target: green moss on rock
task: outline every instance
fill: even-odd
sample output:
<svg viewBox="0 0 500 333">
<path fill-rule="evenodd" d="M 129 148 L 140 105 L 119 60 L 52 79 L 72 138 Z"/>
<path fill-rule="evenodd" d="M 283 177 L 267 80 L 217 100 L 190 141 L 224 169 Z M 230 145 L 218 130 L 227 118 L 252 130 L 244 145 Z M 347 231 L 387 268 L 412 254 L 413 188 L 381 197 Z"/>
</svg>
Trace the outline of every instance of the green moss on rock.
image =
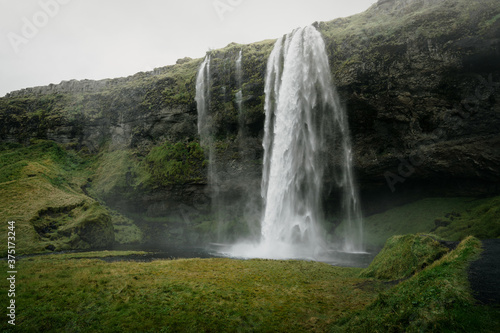
<svg viewBox="0 0 500 333">
<path fill-rule="evenodd" d="M 181 142 L 173 143 L 166 141 L 163 145 L 154 147 L 146 157 L 145 160 L 148 164 L 151 175 L 150 183 L 154 186 L 162 185 L 164 186 L 174 184 L 183 184 L 193 182 L 200 182 L 203 178 L 203 171 L 206 164 L 203 150 L 198 142 L 191 142 L 185 143 Z"/>
<path fill-rule="evenodd" d="M 65 150 L 62 146 L 50 141 L 32 141 L 29 146 L 14 144 L 3 144 L 0 148 L 0 196 L 2 200 L 0 207 L 0 219 L 6 221 L 15 221 L 16 233 L 17 254 L 22 254 L 48 251 L 106 247 L 112 245 L 114 238 L 110 217 L 106 210 L 83 192 L 82 188 L 91 173 L 87 168 L 91 164 L 91 160 L 72 151 Z M 6 253 L 6 242 L 0 249 L 1 253 Z M 6 228 L 0 234 L 6 236 Z"/>
<path fill-rule="evenodd" d="M 418 272 L 438 259 L 448 252 L 447 248 L 443 246 L 437 241 L 427 235 L 405 235 L 403 236 L 394 236 L 389 239 L 381 252 L 377 255 L 368 268 L 361 273 L 361 277 L 370 277 L 380 279 L 395 280 L 407 278 Z"/>
<path fill-rule="evenodd" d="M 84 244 L 79 246 L 87 248 L 86 244 L 91 248 L 104 248 L 112 246 L 114 242 L 114 230 L 111 221 L 111 217 L 104 207 L 102 207 L 99 203 L 95 202 L 91 204 L 83 206 L 75 212 L 76 218 L 70 223 L 64 226 L 61 231 L 63 232 L 69 232 L 72 234 L 77 234 Z"/>
<path fill-rule="evenodd" d="M 120 244 L 136 244 L 140 243 L 143 239 L 143 233 L 139 228 L 134 222 L 134 221 L 126 217 L 119 213 L 114 211 L 110 211 L 111 215 L 111 220 L 113 225 L 115 236 L 115 243 Z"/>
<path fill-rule="evenodd" d="M 95 173 L 92 179 L 90 190 L 94 195 L 102 199 L 115 195 L 125 195 L 138 187 L 147 180 L 150 176 L 140 159 L 134 155 L 134 151 L 127 149 L 121 149 L 123 150 L 107 151 L 103 152 L 98 156 L 94 166 Z"/>
</svg>

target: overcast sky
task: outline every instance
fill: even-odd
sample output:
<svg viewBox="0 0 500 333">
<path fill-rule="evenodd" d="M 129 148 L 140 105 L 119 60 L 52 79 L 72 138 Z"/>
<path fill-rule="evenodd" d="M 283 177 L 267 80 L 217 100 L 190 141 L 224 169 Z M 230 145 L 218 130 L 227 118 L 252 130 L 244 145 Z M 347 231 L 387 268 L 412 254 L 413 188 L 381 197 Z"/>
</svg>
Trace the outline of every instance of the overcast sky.
<svg viewBox="0 0 500 333">
<path fill-rule="evenodd" d="M 232 42 L 245 44 L 278 37 L 293 30 L 317 21 L 326 21 L 364 11 L 377 0 L 155 0 L 0 0 L 0 96 L 17 89 L 49 84 L 71 79 L 100 79 L 126 76 L 175 63 L 177 59 L 185 57 L 202 58 L 207 50 L 221 48 Z"/>
</svg>

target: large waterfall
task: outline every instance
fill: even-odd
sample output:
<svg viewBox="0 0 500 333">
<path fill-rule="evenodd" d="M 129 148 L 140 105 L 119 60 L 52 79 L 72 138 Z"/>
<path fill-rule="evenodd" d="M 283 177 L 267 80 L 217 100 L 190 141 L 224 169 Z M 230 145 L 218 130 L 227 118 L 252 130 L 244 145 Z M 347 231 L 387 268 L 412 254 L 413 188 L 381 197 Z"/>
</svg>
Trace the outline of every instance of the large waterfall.
<svg viewBox="0 0 500 333">
<path fill-rule="evenodd" d="M 332 79 L 325 45 L 321 35 L 312 25 L 295 30 L 277 41 L 268 61 L 265 82 L 265 123 L 263 145 L 264 150 L 261 194 L 263 201 L 263 211 L 261 221 L 261 239 L 259 244 L 241 243 L 233 246 L 228 252 L 233 256 L 271 258 L 318 258 L 333 249 L 348 252 L 363 252 L 362 223 L 357 192 L 353 175 L 352 151 L 346 113 L 340 103 Z M 323 227 L 325 217 L 323 212 L 324 186 L 326 182 L 337 184 L 337 193 L 341 196 L 344 244 L 331 244 Z M 197 84 L 197 95 L 198 107 L 203 101 L 203 97 L 198 95 L 198 90 L 205 90 L 200 76 L 209 71 L 210 58 L 206 58 L 200 69 Z M 241 97 L 238 93 L 236 97 L 241 118 Z M 237 69 L 241 72 L 241 52 L 237 61 Z M 199 130 L 203 140 L 203 124 Z M 241 77 L 238 77 L 238 84 L 241 90 Z"/>
<path fill-rule="evenodd" d="M 329 93 L 331 86 L 327 57 L 321 50 L 321 37 L 313 27 L 299 29 L 277 41 L 268 63 L 265 92 L 266 96 L 265 108 L 266 112 L 262 190 L 265 207 L 262 223 L 262 243 L 273 252 L 283 252 L 285 256 L 289 251 L 294 256 L 302 254 L 308 256 L 313 255 L 326 246 L 320 224 L 322 218 L 321 209 L 321 199 L 324 169 L 324 134 L 328 126 L 332 98 Z"/>
<path fill-rule="evenodd" d="M 329 169 L 342 193 L 342 206 L 344 222 L 344 243 L 340 248 L 347 252 L 363 252 L 361 217 L 352 166 L 352 154 L 346 115 L 340 103 L 331 78 L 329 63 L 324 42 L 320 33 L 312 25 L 297 30 L 279 39 L 276 43 L 268 61 L 265 88 L 266 99 L 265 104 L 266 117 L 265 124 L 263 173 L 261 191 L 264 207 L 261 225 L 261 242 L 257 245 L 237 245 L 232 250 L 233 254 L 242 256 L 276 258 L 315 258 L 331 249 L 322 226 L 324 217 L 322 209 L 326 167 L 330 164 L 337 166 Z"/>
</svg>

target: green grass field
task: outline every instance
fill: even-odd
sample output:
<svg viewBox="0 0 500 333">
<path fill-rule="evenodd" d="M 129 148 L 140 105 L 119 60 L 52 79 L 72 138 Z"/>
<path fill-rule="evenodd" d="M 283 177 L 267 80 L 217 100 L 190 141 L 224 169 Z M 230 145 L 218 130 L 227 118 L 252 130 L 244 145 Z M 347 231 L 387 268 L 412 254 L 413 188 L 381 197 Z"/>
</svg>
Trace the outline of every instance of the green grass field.
<svg viewBox="0 0 500 333">
<path fill-rule="evenodd" d="M 475 306 L 468 287 L 465 270 L 469 261 L 477 257 L 481 244 L 476 238 L 467 238 L 459 247 L 397 285 L 378 279 L 362 277 L 364 269 L 334 267 L 323 263 L 299 261 L 204 259 L 160 260 L 147 263 L 126 261 L 109 263 L 94 257 L 132 254 L 107 252 L 40 256 L 26 258 L 19 260 L 16 284 L 16 326 L 10 326 L 5 319 L 0 325 L 2 332 L 344 332 L 419 332 L 423 328 L 430 332 L 458 331 L 493 332 L 499 317 L 492 309 Z M 8 304 L 7 293 L 1 293 L 0 304 Z M 397 252 L 379 259 L 388 263 Z M 413 239 L 395 240 L 395 242 L 417 242 Z"/>
</svg>

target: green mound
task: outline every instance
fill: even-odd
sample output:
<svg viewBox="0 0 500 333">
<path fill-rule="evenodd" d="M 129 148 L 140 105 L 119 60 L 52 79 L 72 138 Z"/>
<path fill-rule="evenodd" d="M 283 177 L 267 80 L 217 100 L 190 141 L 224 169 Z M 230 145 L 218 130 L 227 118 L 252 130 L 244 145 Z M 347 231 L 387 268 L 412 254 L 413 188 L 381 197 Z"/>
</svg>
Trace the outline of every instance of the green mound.
<svg viewBox="0 0 500 333">
<path fill-rule="evenodd" d="M 376 300 L 364 309 L 351 315 L 336 323 L 335 332 L 495 332 L 499 325 L 498 309 L 481 307 L 476 304 L 470 292 L 467 276 L 467 267 L 472 260 L 476 259 L 481 251 L 481 242 L 473 237 L 468 237 L 458 245 L 458 247 L 407 280 L 388 290 L 380 293 Z"/>
<path fill-rule="evenodd" d="M 82 188 L 90 172 L 88 168 L 91 163 L 91 159 L 63 149 L 61 145 L 48 141 L 33 141 L 29 147 L 13 144 L 1 144 L 0 149 L 0 221 L 15 221 L 15 232 L 16 254 L 24 254 L 37 252 L 74 249 L 100 248 L 114 244 L 114 233 L 109 214 L 106 209 L 94 200 L 84 194 Z M 2 255 L 7 254 L 7 242 L 3 242 L 0 248 Z M 0 229 L 0 236 L 7 240 L 7 227 Z"/>
<path fill-rule="evenodd" d="M 368 268 L 363 271 L 361 277 L 368 277 L 380 279 L 395 280 L 407 278 L 418 272 L 438 259 L 448 252 L 448 249 L 427 235 L 406 235 L 402 236 L 394 236 L 389 239 L 383 249 L 374 259 Z"/>
</svg>

